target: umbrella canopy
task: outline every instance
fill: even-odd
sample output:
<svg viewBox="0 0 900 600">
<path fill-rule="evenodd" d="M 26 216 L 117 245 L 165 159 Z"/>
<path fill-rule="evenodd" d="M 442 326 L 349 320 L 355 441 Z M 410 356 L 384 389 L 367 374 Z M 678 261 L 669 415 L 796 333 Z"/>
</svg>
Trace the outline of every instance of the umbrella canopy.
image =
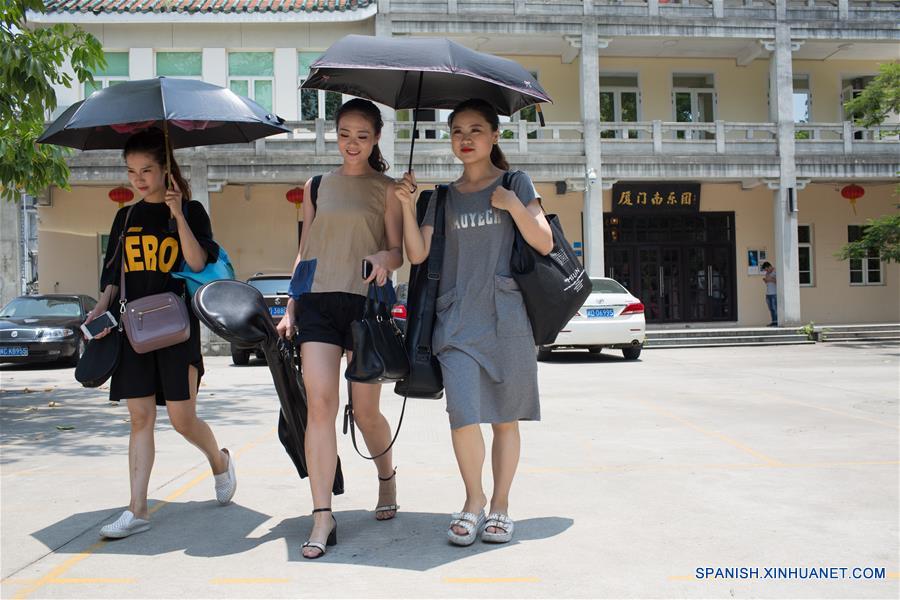
<svg viewBox="0 0 900 600">
<path fill-rule="evenodd" d="M 553 102 L 531 73 L 514 61 L 475 51 L 452 41 L 441 38 L 388 38 L 358 35 L 348 35 L 335 43 L 310 66 L 310 75 L 303 84 L 303 88 L 324 89 L 369 99 L 396 109 L 417 108 L 448 109 L 467 99 L 480 98 L 492 104 L 499 114 L 508 116 L 528 106 L 541 102 Z"/>
<path fill-rule="evenodd" d="M 282 125 L 284 121 L 251 100 L 222 87 L 196 80 L 160 78 L 130 81 L 99 90 L 86 99 L 71 106 L 49 126 L 37 141 L 85 150 L 100 149 L 120 149 L 134 132 L 151 127 L 167 130 L 171 145 L 175 148 L 246 142 L 290 130 Z"/>
</svg>

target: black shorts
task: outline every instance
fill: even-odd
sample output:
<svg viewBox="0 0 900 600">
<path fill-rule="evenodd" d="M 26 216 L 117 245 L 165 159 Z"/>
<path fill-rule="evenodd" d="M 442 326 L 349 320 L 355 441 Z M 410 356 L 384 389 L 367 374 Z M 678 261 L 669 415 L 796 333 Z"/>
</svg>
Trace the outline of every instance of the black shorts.
<svg viewBox="0 0 900 600">
<path fill-rule="evenodd" d="M 320 342 L 335 345 L 348 350 L 352 350 L 351 322 L 362 318 L 365 305 L 365 296 L 342 292 L 323 292 L 321 293 L 306 293 L 300 296 L 296 304 L 296 320 L 298 325 L 297 344 L 308 342 Z"/>
<path fill-rule="evenodd" d="M 200 340 L 200 326 L 198 320 L 189 307 L 190 335 L 188 340 L 179 344 L 144 354 L 139 354 L 134 351 L 123 331 L 123 341 L 119 364 L 112 377 L 110 388 L 110 401 L 156 395 L 156 405 L 164 406 L 167 401 L 180 401 L 189 400 L 191 396 L 189 381 L 189 366 L 194 365 L 198 371 L 198 384 L 204 372 Z"/>
</svg>

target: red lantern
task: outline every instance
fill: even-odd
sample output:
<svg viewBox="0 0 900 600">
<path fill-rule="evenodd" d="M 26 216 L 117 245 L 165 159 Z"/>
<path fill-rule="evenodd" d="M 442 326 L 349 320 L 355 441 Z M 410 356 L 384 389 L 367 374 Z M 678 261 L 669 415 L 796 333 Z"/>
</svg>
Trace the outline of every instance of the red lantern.
<svg viewBox="0 0 900 600">
<path fill-rule="evenodd" d="M 841 188 L 841 194 L 845 199 L 849 200 L 855 215 L 856 213 L 856 200 L 864 196 L 865 192 L 864 188 L 855 184 L 851 184 Z"/>
<path fill-rule="evenodd" d="M 108 195 L 110 200 L 118 203 L 119 209 L 127 202 L 131 201 L 134 197 L 132 190 L 124 186 L 120 186 L 109 191 Z"/>
<path fill-rule="evenodd" d="M 295 187 L 286 192 L 285 196 L 287 201 L 295 205 L 297 213 L 297 218 L 299 221 L 300 215 L 300 207 L 303 201 L 304 197 L 304 189 L 301 187 Z"/>
</svg>

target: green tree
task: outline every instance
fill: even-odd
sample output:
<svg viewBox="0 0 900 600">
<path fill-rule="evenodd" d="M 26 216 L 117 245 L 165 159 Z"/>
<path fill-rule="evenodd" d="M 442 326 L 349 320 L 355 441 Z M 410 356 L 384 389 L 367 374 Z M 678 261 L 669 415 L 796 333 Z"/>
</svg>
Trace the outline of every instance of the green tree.
<svg viewBox="0 0 900 600">
<path fill-rule="evenodd" d="M 844 105 L 849 114 L 854 115 L 857 124 L 866 127 L 873 127 L 881 124 L 892 114 L 900 113 L 900 62 L 882 63 L 879 68 L 879 73 L 856 98 L 848 101 Z"/>
<path fill-rule="evenodd" d="M 900 62 L 880 64 L 879 73 L 856 98 L 845 103 L 846 110 L 855 116 L 856 123 L 867 128 L 882 124 L 890 115 L 900 113 Z M 900 262 L 900 212 L 867 220 L 861 238 L 844 246 L 836 256 L 842 260 L 866 258 L 877 254 L 883 262 Z M 896 204 L 896 208 L 900 209 L 900 204 Z"/>
<path fill-rule="evenodd" d="M 0 198 L 15 199 L 23 192 L 36 196 L 51 184 L 68 189 L 69 171 L 65 162 L 68 151 L 55 146 L 37 145 L 35 141 L 43 131 L 46 116 L 58 106 L 53 85 L 71 86 L 76 79 L 78 83 L 93 81 L 91 70 L 104 67 L 105 63 L 100 42 L 91 35 L 73 26 L 62 24 L 33 28 L 27 22 L 27 11 L 44 13 L 45 8 L 42 0 L 1 0 L 0 5 Z M 67 58 L 74 76 L 62 70 Z"/>
</svg>

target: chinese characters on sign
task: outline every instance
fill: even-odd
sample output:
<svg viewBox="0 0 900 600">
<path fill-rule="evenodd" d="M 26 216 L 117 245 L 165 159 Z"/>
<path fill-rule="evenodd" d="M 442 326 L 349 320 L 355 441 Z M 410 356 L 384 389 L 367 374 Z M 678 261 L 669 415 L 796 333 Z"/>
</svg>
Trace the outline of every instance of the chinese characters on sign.
<svg viewBox="0 0 900 600">
<path fill-rule="evenodd" d="M 700 183 L 675 183 L 659 182 L 645 183 L 617 183 L 613 185 L 612 194 L 612 214 L 636 213 L 642 214 L 699 212 L 700 202 Z"/>
</svg>

